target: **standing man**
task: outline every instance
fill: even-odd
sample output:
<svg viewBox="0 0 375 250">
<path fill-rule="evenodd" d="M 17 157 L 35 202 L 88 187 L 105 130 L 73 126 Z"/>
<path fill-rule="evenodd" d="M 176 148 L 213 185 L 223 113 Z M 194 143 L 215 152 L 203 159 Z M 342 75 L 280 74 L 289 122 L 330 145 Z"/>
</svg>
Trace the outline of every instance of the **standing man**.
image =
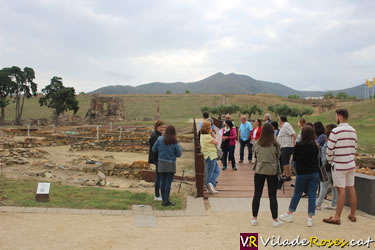
<svg viewBox="0 0 375 250">
<path fill-rule="evenodd" d="M 203 120 L 204 121 L 200 122 L 199 129 L 199 132 L 202 127 L 203 122 L 208 120 L 209 118 L 209 113 L 206 111 L 202 113 Z M 212 121 L 211 125 L 212 124 L 211 126 L 212 132 L 216 134 L 215 127 Z"/>
<path fill-rule="evenodd" d="M 246 145 L 248 148 L 248 158 L 249 164 L 252 160 L 252 144 L 250 143 L 252 127 L 251 123 L 247 121 L 246 116 L 241 116 L 241 123 L 239 131 L 240 145 L 240 159 L 239 163 L 243 163 L 244 157 L 244 149 Z"/>
<path fill-rule="evenodd" d="M 292 179 L 291 176 L 290 159 L 293 152 L 293 149 L 295 145 L 296 138 L 296 134 L 292 126 L 288 123 L 287 118 L 286 116 L 282 115 L 280 117 L 280 129 L 279 134 L 277 138 L 277 140 L 280 146 L 281 151 L 281 155 L 280 159 L 282 170 L 284 174 L 283 175 L 285 181 L 289 181 Z"/>
<path fill-rule="evenodd" d="M 267 112 L 264 116 L 264 123 L 271 123 L 272 122 L 271 119 L 271 115 L 268 113 Z"/>
<path fill-rule="evenodd" d="M 327 153 L 326 151 L 327 160 L 332 166 L 332 174 L 334 185 L 337 188 L 338 196 L 336 212 L 335 216 L 323 219 L 323 222 L 333 224 L 340 225 L 340 220 L 342 211 L 346 197 L 346 189 L 348 189 L 351 212 L 347 218 L 354 223 L 357 220 L 355 215 L 356 211 L 356 205 L 357 201 L 356 192 L 354 187 L 355 175 L 354 177 L 356 165 L 355 162 L 355 157 L 357 146 L 357 137 L 355 129 L 348 124 L 349 112 L 345 109 L 338 109 L 336 112 L 336 118 L 338 126 L 331 131 L 327 145 Z"/>
</svg>

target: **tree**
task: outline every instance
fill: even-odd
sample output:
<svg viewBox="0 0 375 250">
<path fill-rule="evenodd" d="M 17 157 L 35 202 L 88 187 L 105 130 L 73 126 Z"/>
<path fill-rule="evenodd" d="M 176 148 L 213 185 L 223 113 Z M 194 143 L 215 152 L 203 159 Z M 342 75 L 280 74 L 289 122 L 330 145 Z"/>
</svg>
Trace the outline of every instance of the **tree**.
<svg viewBox="0 0 375 250">
<path fill-rule="evenodd" d="M 323 96 L 324 99 L 333 99 L 334 97 L 333 93 L 329 91 L 330 92 L 326 92 Z"/>
<path fill-rule="evenodd" d="M 13 82 L 14 88 L 12 95 L 15 99 L 16 107 L 15 121 L 16 125 L 20 125 L 20 123 L 22 116 L 25 98 L 30 98 L 37 95 L 37 85 L 34 81 L 35 77 L 35 73 L 33 69 L 26 66 L 23 71 L 18 67 L 14 66 L 10 68 L 5 68 L 8 73 L 10 78 Z"/>
<path fill-rule="evenodd" d="M 0 121 L 0 125 L 4 125 L 5 115 L 5 109 L 8 104 L 9 104 L 9 100 L 8 97 L 13 93 L 15 89 L 15 85 L 14 83 L 9 76 L 9 71 L 5 68 L 1 70 L 0 71 L 0 106 L 1 112 Z"/>
<path fill-rule="evenodd" d="M 293 94 L 294 95 L 290 95 L 289 94 L 288 99 L 300 99 L 300 96 Z"/>
<path fill-rule="evenodd" d="M 171 90 L 167 90 L 166 93 L 167 94 L 171 94 L 173 92 Z"/>
<path fill-rule="evenodd" d="M 201 112 L 201 113 L 206 112 L 210 112 L 211 108 L 207 106 L 204 106 L 200 108 Z"/>
<path fill-rule="evenodd" d="M 302 108 L 299 113 L 299 117 L 301 118 L 305 115 L 312 115 L 314 111 L 313 109 L 309 108 Z"/>
<path fill-rule="evenodd" d="M 51 80 L 51 84 L 42 89 L 44 96 L 39 99 L 40 106 L 44 105 L 55 110 L 55 125 L 58 125 L 58 117 L 64 112 L 72 109 L 75 115 L 79 109 L 78 105 L 78 101 L 76 100 L 74 88 L 70 87 L 64 87 L 61 77 L 54 76 Z"/>
<path fill-rule="evenodd" d="M 258 113 L 259 115 L 263 113 L 263 111 L 259 106 L 255 105 L 250 106 L 246 105 L 241 109 L 241 113 L 249 115 L 248 116 L 249 121 L 251 119 L 251 115 L 254 114 Z"/>
<path fill-rule="evenodd" d="M 336 96 L 335 98 L 338 99 L 343 99 L 344 100 L 349 98 L 348 94 L 344 92 L 339 92 Z"/>
<path fill-rule="evenodd" d="M 191 91 L 189 90 L 185 90 L 185 94 L 191 94 Z"/>
</svg>

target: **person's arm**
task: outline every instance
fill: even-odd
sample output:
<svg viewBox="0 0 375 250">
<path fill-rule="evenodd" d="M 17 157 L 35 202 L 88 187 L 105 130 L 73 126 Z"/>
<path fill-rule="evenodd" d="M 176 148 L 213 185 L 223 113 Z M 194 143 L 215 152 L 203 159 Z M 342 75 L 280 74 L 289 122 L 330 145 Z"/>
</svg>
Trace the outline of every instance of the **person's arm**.
<svg viewBox="0 0 375 250">
<path fill-rule="evenodd" d="M 181 157 L 182 154 L 181 149 L 178 143 L 176 145 L 176 157 Z"/>
<path fill-rule="evenodd" d="M 296 133 L 295 133 L 291 136 L 293 136 L 293 141 L 295 145 L 296 142 Z"/>
<path fill-rule="evenodd" d="M 231 135 L 226 138 L 229 139 L 236 139 L 237 138 L 237 134 L 236 129 L 234 126 L 231 130 Z M 233 130 L 233 134 L 232 132 Z"/>
<path fill-rule="evenodd" d="M 159 142 L 157 139 L 152 148 L 153 153 L 154 152 L 158 152 L 158 142 Z"/>
<path fill-rule="evenodd" d="M 150 138 L 149 141 L 149 143 L 152 147 L 154 145 L 158 137 L 157 138 L 156 134 L 153 133 Z"/>
<path fill-rule="evenodd" d="M 219 144 L 217 140 L 216 139 L 212 139 L 210 142 L 211 144 L 218 145 Z"/>
<path fill-rule="evenodd" d="M 293 149 L 293 160 L 296 161 L 298 160 L 299 155 L 298 144 L 296 144 Z"/>
<path fill-rule="evenodd" d="M 334 156 L 334 152 L 335 146 L 337 139 L 336 141 L 336 136 L 332 131 L 330 135 L 327 143 L 327 147 L 326 156 L 328 163 L 332 164 L 333 162 Z"/>
<path fill-rule="evenodd" d="M 249 134 L 248 139 L 252 140 L 251 139 L 251 134 L 253 129 L 251 123 L 248 123 Z"/>
</svg>

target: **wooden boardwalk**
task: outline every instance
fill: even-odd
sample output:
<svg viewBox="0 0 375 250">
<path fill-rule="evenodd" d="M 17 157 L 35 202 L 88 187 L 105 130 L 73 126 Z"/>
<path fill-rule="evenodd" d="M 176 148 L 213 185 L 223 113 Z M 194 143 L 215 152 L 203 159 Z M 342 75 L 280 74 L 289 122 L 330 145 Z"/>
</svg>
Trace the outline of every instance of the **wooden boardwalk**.
<svg viewBox="0 0 375 250">
<path fill-rule="evenodd" d="M 221 173 L 217 180 L 218 182 L 216 189 L 219 193 L 215 194 L 211 194 L 207 192 L 204 193 L 205 198 L 215 197 L 236 198 L 252 198 L 254 194 L 254 175 L 255 171 L 252 169 L 253 165 L 247 161 L 247 148 L 245 148 L 245 157 L 244 163 L 240 164 L 238 163 L 239 159 L 239 153 L 240 145 L 237 141 L 235 155 L 237 171 L 232 170 L 230 161 L 228 164 L 227 170 L 223 171 L 221 161 L 218 162 L 220 169 Z M 284 187 L 284 194 L 282 189 L 278 190 L 277 197 L 284 198 L 288 198 L 292 197 L 295 188 L 289 185 L 295 181 L 295 177 L 291 182 L 285 182 Z M 267 181 L 265 182 L 262 197 L 268 197 Z M 219 134 L 217 139 L 221 141 Z"/>
</svg>

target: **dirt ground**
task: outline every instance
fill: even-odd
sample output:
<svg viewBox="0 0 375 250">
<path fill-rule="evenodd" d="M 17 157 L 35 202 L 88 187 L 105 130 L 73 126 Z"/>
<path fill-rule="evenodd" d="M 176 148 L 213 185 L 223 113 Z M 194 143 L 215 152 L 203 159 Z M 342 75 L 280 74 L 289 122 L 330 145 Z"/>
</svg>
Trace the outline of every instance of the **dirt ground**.
<svg viewBox="0 0 375 250">
<path fill-rule="evenodd" d="M 208 212 L 208 216 L 198 217 L 157 217 L 158 227 L 154 228 L 136 228 L 133 217 L 77 215 L 57 215 L 0 213 L 0 249 L 165 249 L 239 249 L 239 233 L 257 233 L 264 238 L 280 235 L 282 241 L 286 239 L 293 241 L 298 235 L 302 238 L 318 237 L 320 241 L 324 239 L 367 240 L 370 236 L 374 239 L 375 218 L 366 216 L 358 216 L 358 222 L 352 223 L 345 217 L 350 211 L 345 207 L 341 226 L 330 225 L 322 223 L 321 220 L 329 215 L 332 215 L 332 211 L 326 210 L 319 211 L 315 217 L 313 227 L 309 228 L 305 224 L 306 217 L 305 213 L 297 212 L 293 223 L 285 224 L 279 228 L 271 228 L 270 212 L 261 212 L 259 216 L 259 224 L 255 227 L 251 226 L 249 221 L 251 217 L 251 213 L 218 213 Z M 304 249 L 304 247 L 278 247 L 277 249 Z M 274 249 L 271 245 L 264 247 L 261 243 L 258 249 Z M 371 248 L 375 249 L 375 243 L 372 243 Z M 357 249 L 348 246 L 346 249 Z M 360 247 L 365 250 L 368 247 Z M 336 246 L 331 249 L 338 249 Z"/>
<path fill-rule="evenodd" d="M 97 173 L 88 173 L 80 171 L 73 171 L 64 169 L 64 166 L 72 166 L 71 160 L 86 157 L 91 160 L 108 161 L 108 160 L 119 163 L 131 163 L 134 161 L 148 161 L 148 154 L 142 153 L 120 152 L 111 152 L 95 150 L 85 151 L 79 151 L 73 152 L 69 151 L 70 146 L 56 146 L 52 147 L 39 147 L 34 149 L 40 149 L 46 151 L 45 159 L 31 159 L 31 164 L 4 166 L 3 173 L 5 177 L 13 179 L 34 179 L 44 181 L 58 182 L 63 184 L 72 185 L 80 185 L 81 180 L 90 179 L 97 179 Z M 114 176 L 107 176 L 107 183 L 109 188 L 114 187 L 120 190 L 126 190 L 138 192 L 143 192 L 154 193 L 153 183 L 139 186 L 140 180 Z M 195 173 L 194 170 L 194 152 L 192 143 L 181 143 L 181 147 L 183 152 L 182 157 L 177 160 L 177 171 L 176 175 L 182 176 L 184 170 L 184 176 L 188 176 L 193 177 Z M 181 194 L 192 194 L 194 191 L 194 183 L 190 182 L 183 182 L 181 185 Z M 43 164 L 38 164 L 43 161 L 50 161 L 61 167 L 50 169 L 46 168 Z M 53 176 L 52 178 L 37 177 L 37 175 L 46 171 L 50 171 Z M 177 190 L 181 182 L 177 181 L 173 183 L 173 191 Z M 14 137 L 13 139 L 22 141 L 25 137 Z M 151 165 L 154 171 L 155 166 Z"/>
</svg>

